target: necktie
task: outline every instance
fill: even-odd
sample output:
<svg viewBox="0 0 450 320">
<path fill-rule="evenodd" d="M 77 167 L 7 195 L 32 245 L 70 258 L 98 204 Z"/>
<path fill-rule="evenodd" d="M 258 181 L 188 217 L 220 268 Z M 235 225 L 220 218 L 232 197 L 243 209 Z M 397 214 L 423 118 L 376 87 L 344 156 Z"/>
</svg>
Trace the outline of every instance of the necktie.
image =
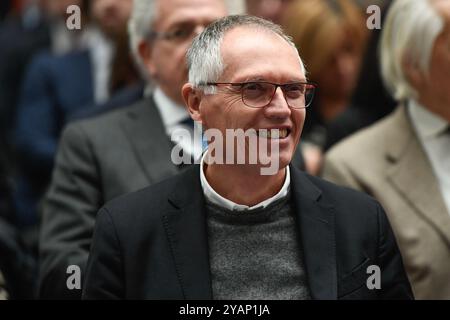
<svg viewBox="0 0 450 320">
<path fill-rule="evenodd" d="M 180 124 L 185 125 L 193 129 L 194 127 L 194 122 L 191 117 L 189 117 L 180 122 Z"/>
<path fill-rule="evenodd" d="M 189 117 L 180 122 L 180 124 L 184 125 L 189 127 L 190 129 L 195 130 L 194 123 L 194 122 L 191 117 Z M 204 151 L 207 149 L 208 145 L 208 144 L 203 134 L 201 136 L 201 140 L 202 150 Z"/>
</svg>

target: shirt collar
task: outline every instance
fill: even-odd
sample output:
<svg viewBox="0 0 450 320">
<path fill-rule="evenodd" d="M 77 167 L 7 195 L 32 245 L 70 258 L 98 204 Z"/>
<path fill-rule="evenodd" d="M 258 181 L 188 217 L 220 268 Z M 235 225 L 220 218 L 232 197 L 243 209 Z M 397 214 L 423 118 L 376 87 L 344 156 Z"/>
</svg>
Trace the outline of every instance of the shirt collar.
<svg viewBox="0 0 450 320">
<path fill-rule="evenodd" d="M 203 155 L 201 159 L 200 166 L 200 174 L 201 184 L 205 198 L 209 201 L 215 204 L 225 208 L 229 210 L 240 211 L 251 210 L 259 208 L 264 208 L 276 201 L 284 197 L 288 194 L 290 187 L 290 169 L 288 165 L 286 168 L 286 174 L 284 183 L 281 189 L 277 194 L 272 197 L 261 202 L 251 207 L 244 205 L 240 205 L 219 195 L 209 184 L 204 173 L 204 165 L 205 157 L 207 156 L 208 150 L 206 150 Z"/>
<path fill-rule="evenodd" d="M 153 93 L 154 100 L 158 109 L 165 127 L 167 128 L 176 125 L 184 120 L 189 117 L 189 115 L 185 107 L 180 105 L 176 103 L 172 100 L 166 95 L 164 93 L 158 86 Z"/>
<path fill-rule="evenodd" d="M 413 123 L 418 133 L 423 139 L 435 137 L 446 131 L 449 127 L 449 123 L 444 119 L 428 110 L 416 101 L 412 99 L 409 102 L 409 111 Z"/>
</svg>

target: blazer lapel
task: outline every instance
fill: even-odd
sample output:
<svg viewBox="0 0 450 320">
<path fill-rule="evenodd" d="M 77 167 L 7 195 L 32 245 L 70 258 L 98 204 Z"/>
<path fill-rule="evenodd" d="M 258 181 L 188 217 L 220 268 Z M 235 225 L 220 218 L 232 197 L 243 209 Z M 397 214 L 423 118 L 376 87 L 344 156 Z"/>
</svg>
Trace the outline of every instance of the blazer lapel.
<svg viewBox="0 0 450 320">
<path fill-rule="evenodd" d="M 164 216 L 163 221 L 171 247 L 176 267 L 185 299 L 212 299 L 212 289 L 210 271 L 206 217 L 203 194 L 200 182 L 199 166 L 195 165 L 188 169 L 180 175 L 179 183 L 169 199 L 173 209 Z"/>
<path fill-rule="evenodd" d="M 337 299 L 337 264 L 336 266 L 334 212 L 333 208 L 330 204 L 322 203 L 320 190 L 308 180 L 304 174 L 291 166 L 291 186 L 294 203 L 300 234 L 301 243 L 304 254 L 304 263 L 308 280 L 310 292 L 313 299 Z"/>
<path fill-rule="evenodd" d="M 156 107 L 152 98 L 148 98 L 139 102 L 129 110 L 127 119 L 126 117 L 122 124 L 130 143 L 133 147 L 136 156 L 140 164 L 148 179 L 150 184 L 156 183 L 174 175 L 180 170 L 172 163 L 171 156 L 172 143 L 167 135 L 160 115 Z"/>
<path fill-rule="evenodd" d="M 392 162 L 392 166 L 388 172 L 388 179 L 399 193 L 403 197 L 417 210 L 422 218 L 429 222 L 441 236 L 450 248 L 450 220 L 448 216 L 446 207 L 430 163 L 422 148 L 418 139 L 412 127 L 405 108 L 401 108 L 397 111 L 398 123 L 398 131 L 395 135 L 399 136 L 399 140 L 392 144 L 390 150 L 388 150 L 388 156 Z"/>
</svg>

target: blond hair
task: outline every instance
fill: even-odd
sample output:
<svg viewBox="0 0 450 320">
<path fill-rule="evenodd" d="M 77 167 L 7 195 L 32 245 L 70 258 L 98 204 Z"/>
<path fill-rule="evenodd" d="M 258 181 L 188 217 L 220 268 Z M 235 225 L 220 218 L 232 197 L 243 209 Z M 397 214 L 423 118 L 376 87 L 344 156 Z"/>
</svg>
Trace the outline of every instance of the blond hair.
<svg viewBox="0 0 450 320">
<path fill-rule="evenodd" d="M 300 0 L 292 3 L 284 17 L 282 23 L 287 34 L 292 37 L 307 68 L 311 79 L 314 80 L 315 76 L 320 73 L 323 67 L 332 54 L 339 38 L 335 34 L 343 29 L 354 42 L 355 48 L 358 52 L 362 53 L 365 47 L 367 36 L 367 32 L 364 21 L 364 17 L 360 9 L 350 0 L 338 0 L 334 1 L 318 0 Z"/>
</svg>

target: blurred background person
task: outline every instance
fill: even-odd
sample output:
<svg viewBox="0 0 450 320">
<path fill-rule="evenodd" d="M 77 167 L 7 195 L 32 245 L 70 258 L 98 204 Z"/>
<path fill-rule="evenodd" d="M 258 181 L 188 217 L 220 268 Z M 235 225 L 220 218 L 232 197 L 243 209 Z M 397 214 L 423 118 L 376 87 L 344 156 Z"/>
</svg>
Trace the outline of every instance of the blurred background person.
<svg viewBox="0 0 450 320">
<path fill-rule="evenodd" d="M 87 9 L 88 0 L 23 0 L 14 1 L 5 21 L 0 24 L 0 43 L 5 44 L 0 47 L 0 138 L 3 142 L 6 149 L 2 150 L 10 160 L 14 164 L 13 153 L 12 131 L 18 102 L 20 94 L 20 89 L 25 71 L 33 55 L 44 49 L 50 49 L 56 53 L 66 52 L 80 46 L 80 32 L 68 30 L 65 25 L 66 13 L 66 8 L 69 3 L 80 6 L 83 16 Z"/>
<path fill-rule="evenodd" d="M 317 174 L 321 165 L 321 153 L 326 143 L 326 124 L 333 120 L 349 106 L 351 97 L 356 85 L 367 36 L 367 31 L 365 19 L 361 10 L 353 1 L 345 0 L 330 1 L 324 0 L 296 0 L 289 5 L 282 20 L 282 24 L 288 34 L 292 36 L 300 53 L 304 59 L 308 72 L 308 79 L 318 84 L 318 88 L 314 100 L 313 105 L 308 108 L 303 134 L 303 140 L 302 147 L 308 171 L 313 174 Z"/>
<path fill-rule="evenodd" d="M 59 54 L 81 47 L 81 32 L 75 31 L 70 32 L 65 26 L 67 14 L 66 9 L 69 4 L 79 5 L 83 22 L 86 17 L 88 0 L 75 0 L 71 1 L 63 0 L 15 0 L 10 2 L 9 9 L 0 25 L 0 91 L 0 260 L 0 265 L 10 299 L 27 299 L 34 298 L 37 279 L 36 249 L 37 232 L 36 228 L 17 228 L 22 226 L 17 218 L 13 197 L 17 190 L 17 178 L 19 169 L 12 139 L 12 131 L 24 73 L 34 55 L 38 52 L 46 49 Z M 9 1 L 1 1 L 2 5 Z"/>
<path fill-rule="evenodd" d="M 228 14 L 223 0 L 134 0 L 129 27 L 131 51 L 147 82 L 144 96 L 134 104 L 122 106 L 116 110 L 70 123 L 64 130 L 59 146 L 50 187 L 43 203 L 43 213 L 40 237 L 40 283 L 39 292 L 41 298 L 55 298 L 80 299 L 81 290 L 68 290 L 66 285 L 67 275 L 66 270 L 69 265 L 79 265 L 83 274 L 87 260 L 97 212 L 104 203 L 116 197 L 148 186 L 178 173 L 185 167 L 172 163 L 171 152 L 176 142 L 171 140 L 171 133 L 180 128 L 188 130 L 193 134 L 194 124 L 184 106 L 180 90 L 187 79 L 186 52 L 193 38 L 197 35 L 210 23 Z M 197 141 L 196 145 L 184 144 L 182 150 L 197 159 L 202 153 L 201 141 Z"/>
<path fill-rule="evenodd" d="M 71 51 L 63 55 L 47 52 L 37 55 L 30 64 L 23 84 L 16 119 L 15 141 L 19 160 L 21 175 L 18 180 L 15 195 L 18 224 L 22 226 L 36 225 L 37 220 L 36 207 L 49 182 L 58 140 L 63 126 L 73 113 L 95 102 L 99 103 L 106 101 L 112 92 L 134 81 L 133 68 L 130 61 L 124 73 L 121 63 L 116 64 L 120 69 L 113 70 L 114 62 L 119 53 L 123 55 L 119 49 L 126 50 L 126 24 L 131 10 L 132 0 L 95 0 L 90 2 L 90 10 L 91 22 L 82 25 L 82 35 L 83 49 Z"/>
<path fill-rule="evenodd" d="M 293 0 L 246 0 L 246 8 L 247 14 L 252 15 L 266 19 L 279 24 L 281 23 L 282 17 L 289 5 Z"/>
<path fill-rule="evenodd" d="M 0 23 L 2 22 L 5 17 L 9 14 L 11 10 L 12 2 L 11 0 L 4 0 L 0 2 Z"/>
<path fill-rule="evenodd" d="M 384 85 L 381 77 L 380 64 L 378 50 L 384 20 L 387 15 L 391 0 L 384 0 L 381 9 L 381 28 L 370 30 L 370 37 L 359 74 L 356 88 L 353 93 L 350 106 L 343 112 L 333 120 L 326 125 L 327 140 L 326 140 L 325 151 L 344 138 L 350 135 L 358 130 L 371 124 L 391 113 L 398 104 Z"/>
<path fill-rule="evenodd" d="M 370 127 L 362 130 L 339 143 L 327 153 L 324 168 L 324 177 L 336 183 L 367 192 L 379 201 L 385 209 L 392 225 L 416 299 L 450 299 L 450 89 L 450 0 L 395 0 L 392 4 L 382 30 L 381 47 L 381 71 L 384 82 L 399 105 L 393 113 Z"/>
<path fill-rule="evenodd" d="M 25 242 L 23 237 L 19 230 L 14 226 L 15 218 L 15 214 L 12 199 L 12 176 L 5 158 L 4 153 L 0 153 L 0 279 L 0 287 L 7 291 L 9 299 L 31 299 L 35 297 L 37 280 L 37 266 L 35 257 Z M 0 141 L 0 150 L 3 150 L 3 145 Z"/>
</svg>

